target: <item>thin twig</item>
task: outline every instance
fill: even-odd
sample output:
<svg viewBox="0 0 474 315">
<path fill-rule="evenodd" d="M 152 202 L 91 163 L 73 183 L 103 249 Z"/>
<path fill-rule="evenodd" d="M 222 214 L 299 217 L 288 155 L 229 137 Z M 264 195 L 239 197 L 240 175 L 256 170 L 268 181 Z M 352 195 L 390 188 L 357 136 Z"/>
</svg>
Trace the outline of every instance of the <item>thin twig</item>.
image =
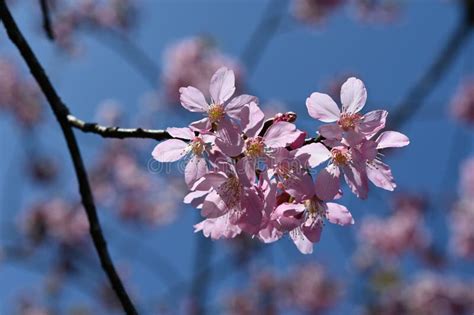
<svg viewBox="0 0 474 315">
<path fill-rule="evenodd" d="M 94 202 L 92 193 L 77 141 L 67 118 L 69 111 L 60 98 L 41 65 L 26 40 L 23 36 L 10 12 L 5 0 L 0 0 L 0 17 L 10 39 L 19 51 L 33 76 L 39 85 L 49 103 L 52 110 L 62 130 L 74 167 L 82 200 L 90 225 L 90 233 L 96 250 L 100 259 L 102 267 L 106 274 L 112 287 L 121 303 L 126 314 L 138 314 L 116 270 L 108 251 L 106 241 L 103 235 L 99 219 Z"/>
<path fill-rule="evenodd" d="M 266 48 L 277 31 L 283 18 L 283 12 L 287 4 L 287 0 L 268 0 L 268 4 L 263 11 L 263 16 L 254 32 L 251 34 L 250 39 L 246 44 L 241 55 L 241 59 L 249 70 L 249 71 L 253 71 L 255 67 L 263 55 Z"/>
<path fill-rule="evenodd" d="M 463 45 L 469 37 L 472 27 L 463 21 L 461 22 L 449 39 L 440 54 L 429 69 L 411 89 L 403 100 L 391 116 L 388 127 L 390 130 L 394 130 L 398 129 L 414 115 L 422 107 L 424 98 L 427 97 L 448 69 L 450 65 L 454 62 L 455 58 L 460 51 Z"/>
<path fill-rule="evenodd" d="M 51 22 L 50 13 L 48 2 L 48 0 L 40 0 L 40 4 L 42 13 L 43 24 L 43 28 L 48 38 L 49 39 L 53 41 L 55 38 L 54 33 Z"/>
</svg>

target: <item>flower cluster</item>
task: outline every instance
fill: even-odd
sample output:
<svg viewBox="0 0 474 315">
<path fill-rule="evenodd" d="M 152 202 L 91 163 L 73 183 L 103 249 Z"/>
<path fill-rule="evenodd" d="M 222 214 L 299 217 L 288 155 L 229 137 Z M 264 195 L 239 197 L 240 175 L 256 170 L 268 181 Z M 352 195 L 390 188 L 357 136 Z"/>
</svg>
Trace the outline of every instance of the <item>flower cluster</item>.
<svg viewBox="0 0 474 315">
<path fill-rule="evenodd" d="M 279 114 L 270 120 L 266 120 L 256 97 L 249 95 L 234 96 L 235 88 L 235 77 L 233 71 L 222 67 L 211 77 L 209 90 L 210 102 L 197 88 L 190 86 L 180 88 L 180 100 L 183 107 L 192 112 L 200 113 L 204 117 L 184 128 L 167 128 L 168 133 L 175 138 L 158 144 L 151 154 L 158 162 L 174 162 L 184 158 L 187 162 L 184 174 L 186 183 L 190 191 L 183 201 L 200 209 L 205 219 L 194 227 L 212 239 L 232 238 L 244 232 L 266 243 L 274 242 L 288 233 L 301 253 L 312 253 L 313 244 L 319 241 L 323 226 L 326 221 L 341 225 L 354 224 L 354 219 L 347 208 L 333 201 L 343 196 L 339 177 L 344 178 L 354 194 L 363 199 L 367 197 L 369 181 L 386 190 L 392 190 L 396 187 L 389 167 L 381 161 L 379 150 L 390 147 L 402 147 L 410 142 L 405 135 L 392 131 L 379 132 L 384 128 L 387 112 L 383 110 L 372 111 L 364 115 L 359 113 L 367 100 L 367 92 L 361 80 L 350 77 L 341 87 L 342 111 L 327 94 L 314 93 L 307 99 L 306 104 L 310 116 L 328 124 L 319 127 L 318 138 L 305 139 L 306 134 L 295 126 L 296 115 L 292 113 Z M 316 173 L 314 169 L 325 161 L 326 166 Z"/>
</svg>

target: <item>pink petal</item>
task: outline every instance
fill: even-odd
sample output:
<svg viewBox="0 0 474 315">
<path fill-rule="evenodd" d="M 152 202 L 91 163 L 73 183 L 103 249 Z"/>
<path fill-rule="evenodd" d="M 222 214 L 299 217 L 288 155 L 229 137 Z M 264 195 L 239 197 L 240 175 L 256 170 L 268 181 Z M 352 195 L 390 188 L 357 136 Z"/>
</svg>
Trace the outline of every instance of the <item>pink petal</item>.
<svg viewBox="0 0 474 315">
<path fill-rule="evenodd" d="M 388 112 L 384 110 L 376 110 L 368 113 L 364 115 L 358 126 L 358 130 L 369 138 L 385 127 L 386 120 Z"/>
<path fill-rule="evenodd" d="M 311 198 L 314 196 L 314 185 L 311 176 L 307 173 L 303 173 L 299 174 L 295 173 L 289 179 L 285 180 L 283 184 L 287 193 L 288 193 L 298 201 L 299 201 Z"/>
<path fill-rule="evenodd" d="M 316 178 L 315 187 L 315 192 L 318 197 L 322 200 L 332 200 L 338 195 L 340 188 L 340 182 L 339 178 L 340 174 L 339 168 L 332 164 L 327 167 L 319 172 Z"/>
<path fill-rule="evenodd" d="M 372 163 L 368 163 L 366 172 L 369 179 L 374 185 L 378 187 L 389 191 L 393 191 L 396 187 L 393 176 L 389 167 L 389 166 L 375 159 Z"/>
<path fill-rule="evenodd" d="M 313 243 L 304 235 L 300 229 L 296 229 L 290 232 L 290 236 L 292 239 L 294 243 L 300 252 L 304 254 L 311 254 L 313 251 Z"/>
<path fill-rule="evenodd" d="M 301 228 L 301 229 L 303 233 L 310 242 L 315 243 L 319 242 L 320 240 L 321 235 L 323 226 L 322 222 L 319 220 L 315 221 L 312 219 L 308 219 L 305 223 Z"/>
<path fill-rule="evenodd" d="M 360 80 L 351 76 L 342 86 L 341 89 L 341 93 L 342 111 L 353 114 L 359 112 L 364 106 L 366 102 L 367 98 L 367 92 L 364 83 Z"/>
<path fill-rule="evenodd" d="M 298 149 L 295 155 L 297 157 L 301 156 L 302 155 L 308 155 L 309 157 L 308 162 L 310 167 L 313 168 L 328 160 L 331 156 L 331 154 L 329 150 L 321 143 L 312 143 L 307 145 L 306 145 Z"/>
<path fill-rule="evenodd" d="M 201 91 L 191 86 L 186 87 L 182 87 L 179 89 L 180 95 L 180 101 L 183 107 L 192 112 L 204 112 L 208 110 L 208 104 L 204 96 Z"/>
<path fill-rule="evenodd" d="M 333 122 L 338 120 L 340 116 L 340 111 L 337 105 L 334 101 L 329 95 L 321 93 L 315 92 L 310 95 L 310 96 L 306 101 L 306 105 L 308 112 L 310 116 L 323 122 Z"/>
<path fill-rule="evenodd" d="M 341 139 L 343 135 L 343 131 L 338 124 L 330 124 L 328 125 L 324 125 L 319 128 L 319 134 L 326 139 L 331 140 L 341 140 Z"/>
<path fill-rule="evenodd" d="M 212 218 L 202 221 L 194 226 L 195 232 L 202 231 L 205 236 L 214 239 L 219 239 L 223 237 L 226 238 L 233 238 L 241 233 L 241 229 L 236 225 L 230 224 L 229 220 L 228 215 L 226 215 L 216 218 Z"/>
<path fill-rule="evenodd" d="M 379 136 L 376 140 L 377 144 L 378 142 L 377 149 L 380 149 L 394 147 L 403 147 L 409 144 L 410 143 L 409 138 L 405 135 L 401 133 L 394 131 L 386 131 L 382 133 Z"/>
<path fill-rule="evenodd" d="M 166 130 L 172 137 L 190 140 L 194 138 L 194 133 L 190 128 L 186 127 L 182 128 L 170 127 L 171 128 L 167 128 Z"/>
<path fill-rule="evenodd" d="M 245 186 L 249 187 L 253 185 L 256 179 L 255 170 L 255 161 L 246 157 L 244 157 L 237 162 L 236 167 L 236 172 L 240 182 L 243 186 Z"/>
<path fill-rule="evenodd" d="M 327 205 L 326 216 L 330 223 L 341 225 L 354 224 L 354 220 L 351 214 L 347 208 L 339 204 L 335 203 L 328 203 L 327 202 L 326 207 Z"/>
<path fill-rule="evenodd" d="M 263 200 L 258 196 L 254 190 L 250 189 L 246 189 L 242 198 L 241 207 L 246 210 L 244 211 L 239 220 L 239 227 L 244 231 L 252 235 L 256 235 L 259 231 L 261 226 L 262 220 Z"/>
<path fill-rule="evenodd" d="M 152 155 L 154 159 L 160 162 L 174 162 L 180 159 L 185 155 L 187 150 L 188 144 L 181 140 L 175 139 L 171 139 L 160 143 L 156 146 L 152 152 Z"/>
<path fill-rule="evenodd" d="M 199 208 L 201 207 L 206 195 L 210 192 L 206 191 L 191 191 L 184 197 L 183 202 L 183 203 L 187 204 L 191 204 L 194 207 Z"/>
<path fill-rule="evenodd" d="M 264 136 L 264 142 L 268 147 L 272 148 L 285 147 L 295 141 L 299 137 L 300 133 L 296 128 L 294 124 L 287 122 L 278 122 L 271 125 L 269 129 L 266 132 Z"/>
<path fill-rule="evenodd" d="M 244 143 L 240 135 L 240 131 L 232 124 L 230 120 L 224 118 L 219 122 L 217 133 L 217 137 L 215 143 L 220 150 L 225 154 L 231 157 L 237 156 L 242 152 Z"/>
<path fill-rule="evenodd" d="M 236 97 L 231 100 L 225 107 L 225 112 L 231 117 L 235 119 L 241 119 L 241 117 L 240 113 L 244 106 L 253 103 L 256 105 L 258 104 L 258 98 L 254 96 L 244 94 Z"/>
<path fill-rule="evenodd" d="M 295 150 L 303 146 L 306 140 L 306 136 L 307 136 L 306 132 L 302 131 L 300 131 L 300 133 L 296 140 L 292 142 L 289 146 L 292 150 Z"/>
<path fill-rule="evenodd" d="M 185 168 L 185 181 L 189 188 L 191 188 L 194 183 L 199 179 L 203 177 L 207 172 L 208 170 L 205 159 L 201 157 L 197 156 L 194 155 L 188 162 Z"/>
<path fill-rule="evenodd" d="M 274 242 L 280 239 L 284 234 L 284 233 L 275 228 L 275 226 L 271 224 L 268 224 L 267 226 L 259 231 L 258 238 L 266 244 Z"/>
<path fill-rule="evenodd" d="M 219 104 L 223 104 L 232 96 L 235 91 L 235 79 L 234 72 L 224 67 L 220 67 L 212 77 L 210 81 L 210 94 L 212 98 L 214 103 Z"/>
<path fill-rule="evenodd" d="M 201 133 L 207 131 L 208 131 L 211 129 L 211 125 L 210 121 L 208 117 L 206 117 L 198 121 L 193 122 L 189 125 L 192 130 L 197 131 Z"/>
<path fill-rule="evenodd" d="M 193 185 L 192 190 L 205 191 L 207 191 L 211 189 L 211 188 L 216 189 L 223 183 L 227 180 L 227 178 L 224 174 L 215 172 L 205 174 L 202 178 Z"/>
<path fill-rule="evenodd" d="M 277 207 L 271 215 L 272 220 L 278 221 L 279 226 L 278 228 L 282 231 L 290 231 L 296 228 L 301 225 L 303 218 L 295 218 L 296 215 L 300 214 L 305 211 L 304 205 L 300 203 L 295 204 L 291 203 L 283 203 Z"/>
<path fill-rule="evenodd" d="M 365 166 L 361 164 L 351 164 L 348 166 L 343 167 L 344 173 L 344 177 L 346 182 L 351 189 L 351 190 L 358 198 L 362 199 L 366 199 L 368 194 L 368 180 L 367 175 L 365 170 Z"/>
<path fill-rule="evenodd" d="M 248 137 L 253 137 L 257 136 L 263 126 L 264 122 L 265 116 L 264 114 L 256 103 L 253 102 L 243 107 L 240 113 L 240 119 L 243 131 Z"/>
<path fill-rule="evenodd" d="M 221 216 L 228 212 L 228 209 L 224 201 L 215 190 L 212 190 L 206 197 L 203 203 L 203 205 L 201 211 L 201 215 L 205 217 L 212 218 L 220 217 Z"/>
</svg>

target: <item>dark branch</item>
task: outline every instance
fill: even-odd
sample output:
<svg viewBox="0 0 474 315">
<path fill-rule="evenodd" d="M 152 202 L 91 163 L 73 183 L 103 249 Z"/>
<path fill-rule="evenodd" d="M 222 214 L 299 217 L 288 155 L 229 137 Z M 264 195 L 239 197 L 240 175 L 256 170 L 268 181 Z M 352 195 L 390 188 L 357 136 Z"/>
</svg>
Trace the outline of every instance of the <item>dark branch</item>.
<svg viewBox="0 0 474 315">
<path fill-rule="evenodd" d="M 469 19 L 467 18 L 462 21 L 446 43 L 444 48 L 431 66 L 421 79 L 412 87 L 405 98 L 393 113 L 388 126 L 389 130 L 394 130 L 398 129 L 423 106 L 423 101 L 429 94 L 445 73 L 453 62 L 471 33 L 472 25 L 468 23 Z M 470 0 L 466 0 L 466 4 L 474 1 Z M 470 10 L 474 10 L 474 7 L 471 6 Z M 469 11 L 465 13 L 469 15 Z"/>
<path fill-rule="evenodd" d="M 29 45 L 19 29 L 9 10 L 5 0 L 0 0 L 0 18 L 4 25 L 10 39 L 18 49 L 33 76 L 39 85 L 47 100 L 60 126 L 69 150 L 75 171 L 83 204 L 90 224 L 90 232 L 94 245 L 99 257 L 102 267 L 108 278 L 114 291 L 119 299 L 126 314 L 138 314 L 118 274 L 110 257 L 97 213 L 87 175 L 82 159 L 79 147 L 72 129 L 67 118 L 69 111 L 60 98 Z"/>
<path fill-rule="evenodd" d="M 42 13 L 43 24 L 43 28 L 47 36 L 50 40 L 54 40 L 55 39 L 54 32 L 52 28 L 50 15 L 49 6 L 47 0 L 40 0 L 40 4 Z"/>
<path fill-rule="evenodd" d="M 257 27 L 250 37 L 245 46 L 241 55 L 241 59 L 247 68 L 252 72 L 262 56 L 266 48 L 277 31 L 284 16 L 282 12 L 286 8 L 287 2 L 286 0 L 269 0 L 268 5 L 264 8 L 263 15 Z"/>
<path fill-rule="evenodd" d="M 105 138 L 116 138 L 120 139 L 129 138 L 140 138 L 153 139 L 159 141 L 165 140 L 174 138 L 168 133 L 164 130 L 157 130 L 138 128 L 124 128 L 113 126 L 103 126 L 96 123 L 86 122 L 81 120 L 70 114 L 66 116 L 69 123 L 72 127 L 76 128 L 86 133 L 94 133 L 99 135 Z"/>
</svg>

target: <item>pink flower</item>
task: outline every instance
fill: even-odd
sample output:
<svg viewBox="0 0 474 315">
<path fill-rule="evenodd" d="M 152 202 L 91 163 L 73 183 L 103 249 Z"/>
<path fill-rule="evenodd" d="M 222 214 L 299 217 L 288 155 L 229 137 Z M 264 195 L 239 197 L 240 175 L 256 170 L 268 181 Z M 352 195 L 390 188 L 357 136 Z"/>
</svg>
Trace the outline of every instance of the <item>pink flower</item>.
<svg viewBox="0 0 474 315">
<path fill-rule="evenodd" d="M 214 238 L 231 235 L 233 236 L 237 235 L 239 230 L 243 230 L 251 234 L 257 233 L 260 227 L 262 218 L 263 202 L 254 186 L 255 178 L 255 173 L 249 169 L 246 163 L 241 159 L 235 167 L 231 164 L 224 163 L 220 164 L 221 170 L 211 172 L 207 174 L 193 186 L 192 190 L 197 191 L 203 191 L 207 192 L 201 206 L 201 214 L 205 217 L 212 219 L 212 220 L 202 222 L 196 226 L 196 231 L 203 230 L 206 236 L 210 236 Z"/>
<path fill-rule="evenodd" d="M 154 159 L 160 162 L 174 162 L 186 157 L 190 156 L 190 158 L 186 165 L 185 172 L 185 180 L 187 185 L 191 187 L 193 183 L 207 173 L 208 169 L 206 162 L 206 155 L 210 154 L 211 147 L 215 136 L 207 134 L 196 136 L 190 128 L 167 128 L 168 133 L 178 139 L 172 139 L 159 143 L 153 150 L 152 155 Z M 184 140 L 188 140 L 188 142 L 182 141 Z"/>
<path fill-rule="evenodd" d="M 316 92 L 312 93 L 306 101 L 306 105 L 310 116 L 325 123 L 336 122 L 335 124 L 325 125 L 319 128 L 319 133 L 326 139 L 340 141 L 344 137 L 349 144 L 358 144 L 365 138 L 374 135 L 385 126 L 385 121 L 388 113 L 384 110 L 378 110 L 372 111 L 364 115 L 358 113 L 365 105 L 367 98 L 367 92 L 363 82 L 357 78 L 351 77 L 341 86 L 341 91 L 342 113 L 339 109 L 337 105 L 329 95 Z"/>
<path fill-rule="evenodd" d="M 290 236 L 297 247 L 302 253 L 307 254 L 312 253 L 313 249 L 313 243 L 319 242 L 324 220 L 325 219 L 332 223 L 342 225 L 355 224 L 351 214 L 346 207 L 335 203 L 326 203 L 320 200 L 315 194 L 311 178 L 307 173 L 302 180 L 306 183 L 306 192 L 301 195 L 293 202 L 286 202 L 276 207 L 271 215 L 271 219 L 277 222 L 280 230 L 289 232 Z"/>
</svg>

